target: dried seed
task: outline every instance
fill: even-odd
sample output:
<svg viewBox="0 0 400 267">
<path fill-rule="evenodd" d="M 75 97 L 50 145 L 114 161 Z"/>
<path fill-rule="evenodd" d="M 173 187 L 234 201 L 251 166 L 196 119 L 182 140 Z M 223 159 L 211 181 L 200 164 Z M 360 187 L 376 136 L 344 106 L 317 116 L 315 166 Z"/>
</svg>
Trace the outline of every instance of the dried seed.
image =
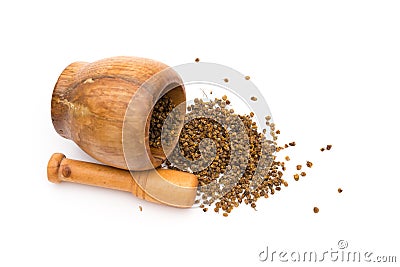
<svg viewBox="0 0 400 267">
<path fill-rule="evenodd" d="M 313 210 L 314 213 L 318 213 L 319 212 L 319 208 L 318 207 L 314 207 Z"/>
<path fill-rule="evenodd" d="M 325 148 L 320 148 L 321 152 L 325 151 Z"/>
<path fill-rule="evenodd" d="M 331 150 L 332 146 L 333 145 L 327 145 L 326 148 L 327 150 Z"/>
<path fill-rule="evenodd" d="M 342 193 L 344 191 L 340 188 L 338 188 L 338 193 Z"/>
<path fill-rule="evenodd" d="M 223 209 L 223 216 L 227 216 L 236 207 L 243 203 L 256 208 L 256 202 L 260 197 L 268 198 L 269 194 L 272 195 L 281 190 L 282 186 L 289 186 L 283 178 L 283 173 L 286 169 L 285 162 L 277 161 L 273 153 L 284 148 L 278 146 L 276 142 L 279 131 L 275 129 L 275 124 L 268 121 L 272 118 L 269 114 L 265 118 L 267 122 L 268 132 L 271 132 L 272 140 L 266 139 L 267 128 L 260 132 L 256 123 L 251 119 L 256 115 L 252 112 L 247 115 L 236 115 L 234 110 L 227 107 L 230 103 L 226 96 L 221 98 L 207 101 L 196 98 L 185 116 L 189 118 L 192 112 L 200 112 L 200 114 L 223 114 L 229 118 L 238 116 L 242 121 L 249 139 L 250 151 L 249 155 L 239 159 L 234 165 L 229 165 L 231 148 L 231 136 L 236 136 L 241 133 L 234 131 L 236 125 L 231 125 L 231 132 L 229 132 L 218 122 L 206 117 L 195 118 L 186 123 L 179 134 L 179 152 L 188 160 L 183 167 L 188 170 L 192 169 L 191 162 L 207 156 L 211 151 L 209 146 L 200 152 L 199 144 L 202 139 L 207 138 L 213 140 L 217 150 L 214 158 L 208 166 L 199 166 L 201 170 L 193 173 L 198 177 L 200 187 L 197 193 L 200 208 L 209 210 L 204 205 L 210 206 L 214 203 L 213 211 L 218 212 Z M 225 172 L 234 169 L 245 170 L 241 177 L 231 177 Z M 169 158 L 166 163 L 168 168 L 174 169 L 178 159 Z M 265 162 L 266 166 L 258 166 L 261 159 Z M 262 143 L 267 151 L 261 151 Z M 258 167 L 261 167 L 259 173 L 255 172 Z M 159 120 L 155 126 L 163 124 Z"/>
<path fill-rule="evenodd" d="M 298 174 L 294 174 L 294 180 L 297 181 L 299 180 L 299 175 Z"/>
<path fill-rule="evenodd" d="M 313 163 L 309 161 L 307 161 L 306 164 L 307 167 L 311 168 L 313 165 Z"/>
<path fill-rule="evenodd" d="M 300 175 L 304 177 L 305 175 L 306 177 L 306 173 L 305 172 L 301 172 Z"/>
<path fill-rule="evenodd" d="M 142 206 L 139 206 L 139 210 L 142 211 L 143 210 Z"/>
<path fill-rule="evenodd" d="M 297 165 L 296 168 L 297 170 L 301 170 L 302 166 L 303 165 Z"/>
<path fill-rule="evenodd" d="M 250 80 L 250 76 L 245 76 L 245 80 Z"/>
<path fill-rule="evenodd" d="M 286 161 L 290 161 L 290 157 L 288 156 L 286 156 L 285 159 Z"/>
<path fill-rule="evenodd" d="M 228 213 L 224 212 L 223 215 L 224 217 L 228 217 Z"/>
<path fill-rule="evenodd" d="M 294 142 L 290 142 L 289 145 L 292 146 L 296 146 L 296 142 L 292 141 Z"/>
<path fill-rule="evenodd" d="M 229 81 L 229 79 L 228 78 L 224 78 L 224 82 L 228 83 Z"/>
<path fill-rule="evenodd" d="M 257 101 L 257 97 L 253 96 L 250 98 L 252 101 Z"/>
<path fill-rule="evenodd" d="M 168 96 L 164 96 L 158 100 L 153 109 L 151 118 L 150 123 L 149 146 L 157 148 L 161 147 L 161 137 L 162 127 L 166 118 L 167 118 L 169 114 L 175 107 L 171 100 Z"/>
<path fill-rule="evenodd" d="M 201 59 L 197 58 L 196 57 L 195 62 L 199 62 L 200 60 Z"/>
</svg>

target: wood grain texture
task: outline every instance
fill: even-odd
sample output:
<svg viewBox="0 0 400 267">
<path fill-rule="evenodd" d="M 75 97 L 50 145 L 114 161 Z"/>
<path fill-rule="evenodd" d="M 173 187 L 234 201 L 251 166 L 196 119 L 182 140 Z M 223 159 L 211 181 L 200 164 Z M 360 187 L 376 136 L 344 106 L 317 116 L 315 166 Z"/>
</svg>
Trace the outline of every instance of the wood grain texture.
<svg viewBox="0 0 400 267">
<path fill-rule="evenodd" d="M 125 115 L 128 107 L 137 109 L 133 117 L 129 118 L 129 130 L 130 150 L 137 156 L 134 161 L 129 163 L 129 168 L 133 170 L 146 170 L 159 166 L 166 157 L 162 150 L 149 147 L 148 134 L 152 109 L 157 100 L 165 94 L 169 95 L 175 105 L 185 101 L 185 89 L 179 76 L 175 71 L 164 64 L 153 60 L 134 57 L 115 57 L 98 61 L 93 63 L 77 62 L 70 64 L 61 74 L 54 88 L 51 104 L 51 112 L 52 120 L 55 130 L 62 136 L 73 141 L 87 153 L 104 164 L 128 170 L 124 155 L 123 140 L 123 127 Z M 143 84 L 147 85 L 141 88 Z"/>
<path fill-rule="evenodd" d="M 68 159 L 61 153 L 54 153 L 50 159 L 47 168 L 48 180 L 54 183 L 59 183 L 63 181 L 89 185 L 130 192 L 140 199 L 156 203 L 182 208 L 187 208 L 192 206 L 195 200 L 198 182 L 197 177 L 193 174 L 176 171 L 175 170 L 161 169 L 147 171 L 133 172 L 116 168 L 103 165 L 74 160 Z"/>
</svg>

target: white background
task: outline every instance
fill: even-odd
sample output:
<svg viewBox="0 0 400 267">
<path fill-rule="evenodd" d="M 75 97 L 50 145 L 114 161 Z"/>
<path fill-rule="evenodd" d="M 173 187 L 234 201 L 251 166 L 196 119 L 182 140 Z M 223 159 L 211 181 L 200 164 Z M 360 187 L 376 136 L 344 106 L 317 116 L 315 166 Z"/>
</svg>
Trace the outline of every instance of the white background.
<svg viewBox="0 0 400 267">
<path fill-rule="evenodd" d="M 305 251 L 323 251 L 337 248 L 337 240 L 347 240 L 351 251 L 371 251 L 378 255 L 396 255 L 399 262 L 399 159 L 398 92 L 400 88 L 400 2 L 394 1 L 169 1 L 117 1 L 84 3 L 80 1 L 14 1 L 0 4 L 1 143 L 0 202 L 0 266 L 216 266 L 220 264 L 227 266 L 265 266 L 270 263 L 259 261 L 258 254 L 268 246 L 272 250 Z M 310 160 L 315 164 L 304 179 L 294 183 L 291 169 L 286 173 L 290 186 L 267 200 L 261 198 L 256 212 L 246 205 L 235 210 L 227 219 L 211 212 L 205 214 L 199 209 L 182 210 L 145 203 L 126 193 L 65 183 L 56 185 L 47 182 L 46 165 L 51 153 L 62 152 L 71 158 L 90 160 L 73 143 L 58 136 L 51 125 L 50 102 L 53 87 L 63 68 L 73 61 L 92 61 L 119 54 L 152 58 L 172 66 L 193 61 L 198 56 L 201 60 L 227 65 L 249 76 L 264 94 L 280 130 L 282 142 L 295 140 L 298 145 L 289 152 L 293 164 Z M 321 153 L 318 148 L 329 143 L 333 144 L 333 150 Z M 312 212 L 314 205 L 320 208 L 319 215 Z M 344 190 L 342 194 L 336 193 L 339 186 Z"/>
</svg>

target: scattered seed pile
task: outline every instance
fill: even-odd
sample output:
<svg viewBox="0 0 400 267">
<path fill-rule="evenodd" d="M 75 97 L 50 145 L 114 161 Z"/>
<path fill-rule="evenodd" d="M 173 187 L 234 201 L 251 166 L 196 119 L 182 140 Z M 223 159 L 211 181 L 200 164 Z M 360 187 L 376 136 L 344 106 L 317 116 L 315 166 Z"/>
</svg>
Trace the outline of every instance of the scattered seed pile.
<svg viewBox="0 0 400 267">
<path fill-rule="evenodd" d="M 248 115 L 238 115 L 231 107 L 231 103 L 225 95 L 221 99 L 207 100 L 195 99 L 193 104 L 187 107 L 187 112 L 185 116 L 185 122 L 180 133 L 172 133 L 171 137 L 175 134 L 179 137 L 178 144 L 171 155 L 165 163 L 166 168 L 190 172 L 195 174 L 199 180 L 198 197 L 196 202 L 205 213 L 210 207 L 216 212 L 222 211 L 222 215 L 226 217 L 233 209 L 243 203 L 255 209 L 257 200 L 268 197 L 281 190 L 282 186 L 289 186 L 283 178 L 283 172 L 286 171 L 285 162 L 277 160 L 276 153 L 282 151 L 287 148 L 295 146 L 296 142 L 291 142 L 282 146 L 278 146 L 277 141 L 280 131 L 275 129 L 275 124 L 271 122 L 271 118 L 268 114 L 265 119 L 266 128 L 259 132 L 259 126 L 253 121 L 254 113 L 252 112 Z M 174 107 L 173 103 L 168 97 L 164 96 L 155 105 L 150 124 L 150 147 L 161 147 L 161 131 L 165 120 Z M 238 140 L 242 140 L 246 137 L 240 135 L 247 135 L 249 153 L 238 157 L 235 152 L 246 150 Z M 295 181 L 307 175 L 304 170 L 293 175 Z M 310 169 L 314 164 L 308 160 L 305 165 Z M 208 139 L 213 141 L 202 146 L 202 141 Z M 239 118 L 242 123 L 242 129 L 235 120 Z M 302 170 L 302 165 L 295 166 L 298 171 Z M 228 126 L 229 131 L 222 125 L 221 121 Z M 328 145 L 325 149 L 330 150 L 332 146 Z M 287 155 L 284 160 L 289 161 L 290 159 Z M 250 99 L 256 101 L 255 96 Z M 268 140 L 267 131 L 270 135 Z"/>
<path fill-rule="evenodd" d="M 287 186 L 287 182 L 282 179 L 283 174 L 279 169 L 284 167 L 284 163 L 276 162 L 274 154 L 276 143 L 266 139 L 265 134 L 258 131 L 256 123 L 252 121 L 254 114 L 246 115 L 239 115 L 234 112 L 227 97 L 223 95 L 222 99 L 217 99 L 206 101 L 195 99 L 194 104 L 188 107 L 187 119 L 189 123 L 185 124 L 179 136 L 179 147 L 181 155 L 190 161 L 179 161 L 178 157 L 170 157 L 167 163 L 168 167 L 174 169 L 177 164 L 181 170 L 201 169 L 193 172 L 199 179 L 198 201 L 196 201 L 205 212 L 213 203 L 215 212 L 222 210 L 224 216 L 228 216 L 232 209 L 244 203 L 256 209 L 256 201 L 262 197 L 267 198 L 269 194 L 273 194 L 281 189 L 281 185 Z M 193 166 L 192 162 L 202 156 L 206 158 L 212 153 L 209 145 L 205 151 L 200 152 L 199 147 L 200 141 L 206 138 L 212 139 L 216 147 L 216 155 L 210 165 L 206 160 L 201 162 L 206 165 Z M 245 150 L 239 142 L 231 142 L 230 136 L 240 140 L 244 139 L 239 134 L 246 134 L 248 139 L 249 154 L 239 157 L 234 157 L 231 152 Z M 244 128 L 240 129 L 236 123 L 229 125 L 229 132 L 217 121 L 233 121 L 239 117 Z M 196 114 L 204 114 L 206 118 L 189 119 L 192 112 Z M 273 124 L 269 125 L 274 128 Z"/>
</svg>

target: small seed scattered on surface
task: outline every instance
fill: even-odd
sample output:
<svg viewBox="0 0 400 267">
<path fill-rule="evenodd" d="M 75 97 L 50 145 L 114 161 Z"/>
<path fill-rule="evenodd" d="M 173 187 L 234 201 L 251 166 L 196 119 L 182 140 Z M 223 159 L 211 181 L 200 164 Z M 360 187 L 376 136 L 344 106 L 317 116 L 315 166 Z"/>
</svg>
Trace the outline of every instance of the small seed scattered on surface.
<svg viewBox="0 0 400 267">
<path fill-rule="evenodd" d="M 165 163 L 166 168 L 190 172 L 197 176 L 199 184 L 195 203 L 206 213 L 209 209 L 217 213 L 222 210 L 221 214 L 225 217 L 241 204 L 249 205 L 255 209 L 257 200 L 263 197 L 268 198 L 289 185 L 283 178 L 286 170 L 285 161 L 279 161 L 274 153 L 295 145 L 295 141 L 279 146 L 277 140 L 281 130 L 276 130 L 275 124 L 269 121 L 273 118 L 269 115 L 265 115 L 266 129 L 261 130 L 253 119 L 255 116 L 254 112 L 238 116 L 230 105 L 231 103 L 226 95 L 220 97 L 212 100 L 194 99 L 194 103 L 188 106 L 184 121 L 188 120 L 180 131 L 174 130 L 175 136 L 179 137 L 178 144 L 175 148 L 182 157 L 168 157 Z M 164 103 L 157 109 L 161 113 L 160 117 L 154 118 L 153 128 L 150 127 L 150 140 L 157 142 L 157 135 L 152 130 L 158 131 L 163 123 L 162 119 L 168 114 L 170 107 L 174 108 L 168 100 L 160 101 Z M 247 135 L 249 146 L 249 154 L 236 159 L 231 155 L 233 148 L 240 150 L 244 149 L 231 138 L 242 140 L 241 134 Z M 239 129 L 236 123 L 232 124 L 232 118 L 238 118 L 242 121 L 245 131 Z M 214 146 L 200 147 L 200 142 L 206 138 L 213 142 Z M 227 117 L 228 129 L 218 121 L 224 117 Z M 292 175 L 296 181 L 306 173 Z M 201 159 L 211 157 L 210 161 L 202 163 Z M 290 161 L 289 156 L 285 156 L 286 161 Z M 157 112 L 154 107 L 153 116 Z M 251 100 L 256 101 L 256 96 Z M 240 172 L 242 176 L 236 176 Z M 217 151 L 212 151 L 212 147 Z"/>
<path fill-rule="evenodd" d="M 313 163 L 309 161 L 307 161 L 306 166 L 310 168 L 313 166 Z"/>
<path fill-rule="evenodd" d="M 303 165 L 297 165 L 296 168 L 297 170 L 301 170 L 302 166 Z"/>
<path fill-rule="evenodd" d="M 325 148 L 320 148 L 321 152 L 325 151 Z"/>
<path fill-rule="evenodd" d="M 195 62 L 199 62 L 200 60 L 201 59 L 197 58 L 196 57 Z"/>
<path fill-rule="evenodd" d="M 252 101 L 257 101 L 257 97 L 253 96 L 250 98 Z"/>
<path fill-rule="evenodd" d="M 342 193 L 343 192 L 342 188 L 338 188 L 338 193 Z"/>
<path fill-rule="evenodd" d="M 139 210 L 142 211 L 143 210 L 142 206 L 139 206 Z"/>
<path fill-rule="evenodd" d="M 225 83 L 229 82 L 229 79 L 228 78 L 224 78 L 224 82 L 227 82 Z"/>
<path fill-rule="evenodd" d="M 327 145 L 326 148 L 327 150 L 331 150 L 332 146 L 333 145 Z"/>
<path fill-rule="evenodd" d="M 250 80 L 250 76 L 245 76 L 245 80 Z"/>
<path fill-rule="evenodd" d="M 300 175 L 304 177 L 305 175 L 306 177 L 306 172 L 301 172 Z"/>
<path fill-rule="evenodd" d="M 313 210 L 314 213 L 318 213 L 319 212 L 319 208 L 318 207 L 314 207 Z"/>
</svg>

